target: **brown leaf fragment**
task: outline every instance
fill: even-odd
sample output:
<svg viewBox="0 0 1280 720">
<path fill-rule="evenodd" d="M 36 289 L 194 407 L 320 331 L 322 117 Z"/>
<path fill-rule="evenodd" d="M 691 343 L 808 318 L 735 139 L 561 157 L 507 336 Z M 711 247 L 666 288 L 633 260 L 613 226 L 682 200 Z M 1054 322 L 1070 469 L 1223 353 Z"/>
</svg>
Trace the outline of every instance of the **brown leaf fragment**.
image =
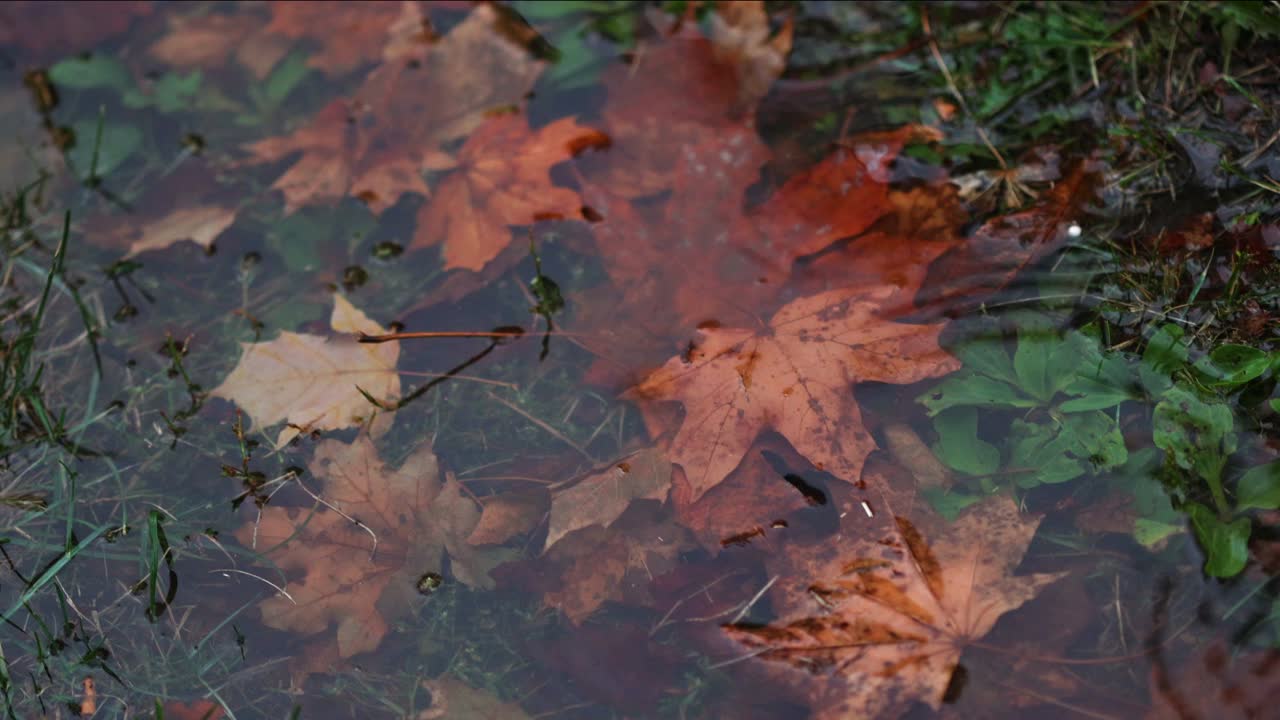
<svg viewBox="0 0 1280 720">
<path fill-rule="evenodd" d="M 770 592 L 782 618 L 764 627 L 726 626 L 728 635 L 760 654 L 750 661 L 769 665 L 773 675 L 796 687 L 810 702 L 816 719 L 898 717 L 916 700 L 937 710 L 965 645 L 986 635 L 1001 615 L 1026 603 L 1061 574 L 1013 575 L 1040 521 L 1022 516 L 1011 498 L 997 497 L 968 510 L 952 525 L 929 538 L 907 519 L 882 513 L 878 524 L 842 533 L 833 542 L 789 547 L 770 561 L 770 571 L 782 577 Z"/>
<path fill-rule="evenodd" d="M 651 601 L 649 582 L 678 565 L 679 553 L 692 545 L 692 536 L 668 518 L 662 518 L 650 507 L 634 506 L 609 528 L 593 525 L 574 532 L 559 540 L 545 556 L 562 568 L 560 587 L 545 594 L 546 605 L 561 609 L 572 623 L 579 624 L 607 601 L 626 602 L 637 605 L 646 605 Z"/>
<path fill-rule="evenodd" d="M 716 3 L 716 11 L 710 15 L 710 37 L 716 61 L 732 67 L 736 78 L 738 95 L 736 105 L 739 110 L 751 109 L 766 95 L 773 83 L 783 72 L 792 45 L 793 25 L 789 18 L 776 34 L 771 32 L 763 0 L 738 0 Z"/>
<path fill-rule="evenodd" d="M 259 343 L 241 343 L 242 354 L 236 367 L 211 394 L 232 401 L 248 413 L 258 428 L 285 420 L 288 424 L 277 436 L 277 447 L 282 446 L 303 432 L 344 428 L 363 423 L 378 411 L 361 391 L 384 403 L 393 403 L 399 398 L 401 385 L 396 366 L 399 355 L 399 343 L 361 344 L 352 336 L 356 333 L 383 334 L 387 330 L 371 320 L 340 295 L 335 295 L 330 324 L 335 332 L 344 333 L 346 337 L 328 337 L 284 331 L 275 340 Z M 380 412 L 369 429 L 376 436 L 390 427 L 391 415 Z"/>
<path fill-rule="evenodd" d="M 450 675 L 443 675 L 433 680 L 421 679 L 420 684 L 430 692 L 431 706 L 413 716 L 411 720 L 529 720 L 530 716 L 514 703 L 507 703 L 487 692 L 475 688 Z"/>
<path fill-rule="evenodd" d="M 467 539 L 471 545 L 500 544 L 516 536 L 528 532 L 538 525 L 547 514 L 549 505 L 548 497 L 544 490 L 535 492 L 514 492 L 499 494 L 484 500 L 481 518 Z"/>
<path fill-rule="evenodd" d="M 237 208 L 212 205 L 211 206 L 183 208 L 172 211 L 167 215 L 133 230 L 124 240 L 129 243 L 129 248 L 124 257 L 129 258 L 147 251 L 164 249 L 178 242 L 189 240 L 197 244 L 206 251 L 211 250 L 217 237 L 235 222 Z"/>
<path fill-rule="evenodd" d="M 646 499 L 664 502 L 671 488 L 671 464 L 658 449 L 646 449 L 629 456 L 571 486 L 553 493 L 551 502 L 550 527 L 544 547 L 544 552 L 570 532 L 594 525 L 609 527 L 635 500 Z"/>
<path fill-rule="evenodd" d="M 857 382 L 872 381 L 907 384 L 955 370 L 959 362 L 940 349 L 936 341 L 942 326 L 900 324 L 877 314 L 881 307 L 894 307 L 902 290 L 885 286 L 832 291 L 795 300 L 778 311 L 766 329 L 704 328 L 691 352 L 673 358 L 626 394 L 645 405 L 652 402 L 677 401 L 685 405 L 685 418 L 670 447 L 670 458 L 685 470 L 695 501 L 732 472 L 756 438 L 766 429 L 774 429 L 817 468 L 856 483 L 866 457 L 876 446 L 864 425 L 850 387 Z"/>
</svg>

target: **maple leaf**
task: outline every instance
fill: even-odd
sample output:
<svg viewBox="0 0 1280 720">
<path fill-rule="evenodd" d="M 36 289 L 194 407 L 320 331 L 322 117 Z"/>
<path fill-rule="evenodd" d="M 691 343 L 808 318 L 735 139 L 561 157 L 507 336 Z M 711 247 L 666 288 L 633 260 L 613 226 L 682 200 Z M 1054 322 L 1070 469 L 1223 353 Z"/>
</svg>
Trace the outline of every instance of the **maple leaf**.
<svg viewBox="0 0 1280 720">
<path fill-rule="evenodd" d="M 616 313 L 602 313 L 595 326 L 575 322 L 575 327 L 598 337 L 583 340 L 589 349 L 623 367 L 651 367 L 662 359 L 663 345 L 652 341 L 655 337 L 673 344 L 696 326 L 706 323 L 745 325 L 773 307 L 774 298 L 784 289 L 797 259 L 820 251 L 836 241 L 862 233 L 895 208 L 887 184 L 887 165 L 908 140 L 934 137 L 914 125 L 892 133 L 879 133 L 851 139 L 812 169 L 796 175 L 755 209 L 743 209 L 747 188 L 756 182 L 769 153 L 750 128 L 704 129 L 695 144 L 681 146 L 681 158 L 670 174 L 671 196 L 656 207 L 638 206 L 592 182 L 585 191 L 588 204 L 604 218 L 592 228 L 607 272 L 624 297 L 621 308 L 645 308 L 644 313 L 620 327 Z M 882 284 L 911 271 L 909 266 L 896 262 L 886 264 L 885 278 L 867 278 L 871 284 Z M 921 245 L 941 245 L 904 235 L 885 246 L 906 250 Z M 920 259 L 936 256 L 922 250 Z"/>
<path fill-rule="evenodd" d="M 272 19 L 264 31 L 291 38 L 314 40 L 319 50 L 308 58 L 308 65 L 321 70 L 330 75 L 341 75 L 362 65 L 382 59 L 387 36 L 392 26 L 408 12 L 403 6 L 410 4 L 392 0 L 377 0 L 333 5 L 296 0 L 278 0 L 270 4 Z M 423 22 L 420 27 L 430 27 Z"/>
<path fill-rule="evenodd" d="M 515 105 L 527 94 L 544 65 L 501 33 L 501 20 L 492 6 L 480 5 L 438 42 L 428 43 L 421 37 L 424 19 L 416 3 L 403 3 L 398 20 L 389 27 L 383 63 L 370 74 L 350 102 L 334 101 L 309 123 L 288 136 L 267 139 L 248 145 L 250 163 L 276 162 L 301 152 L 299 159 L 271 185 L 284 193 L 288 214 L 307 204 L 335 202 L 346 196 L 359 196 L 377 213 L 391 206 L 405 193 L 430 194 L 421 172 L 451 167 L 453 161 L 438 146 L 466 135 L 484 121 L 486 112 Z"/>
<path fill-rule="evenodd" d="M 288 421 L 277 437 L 277 446 L 282 446 L 302 432 L 344 428 L 362 423 L 377 410 L 363 393 L 383 402 L 393 402 L 399 398 L 401 385 L 396 366 L 399 355 L 399 343 L 361 344 L 351 335 L 335 338 L 284 331 L 274 340 L 261 343 L 241 343 L 242 354 L 236 367 L 211 394 L 232 401 L 247 412 L 258 427 Z M 371 320 L 340 295 L 335 295 L 330 325 L 338 333 L 383 334 L 386 330 Z M 383 413 L 374 419 L 369 430 L 376 436 L 390 427 L 391 417 Z"/>
<path fill-rule="evenodd" d="M 685 355 L 674 357 L 626 394 L 646 404 L 655 401 L 679 401 L 685 407 L 685 418 L 669 449 L 671 459 L 685 470 L 695 501 L 731 473 L 756 438 L 767 429 L 774 429 L 815 466 L 850 482 L 857 482 L 865 458 L 876 446 L 864 425 L 850 386 L 865 381 L 907 384 L 956 370 L 960 363 L 940 349 L 937 340 L 943 324 L 915 325 L 894 322 L 878 313 L 901 302 L 902 290 L 891 285 L 831 291 L 793 301 L 779 310 L 766 329 L 702 328 L 697 346 Z"/>
<path fill-rule="evenodd" d="M 646 449 L 629 456 L 601 472 L 592 474 L 573 485 L 553 492 L 551 502 L 549 529 L 544 548 L 549 548 L 566 535 L 576 530 L 594 525 L 609 526 L 622 515 L 634 500 L 645 499 L 665 501 L 671 486 L 671 465 L 657 449 Z"/>
<path fill-rule="evenodd" d="M 586 144 L 608 144 L 599 132 L 581 127 L 571 118 L 564 118 L 532 132 L 523 117 L 509 114 L 490 119 L 470 136 L 457 156 L 457 168 L 436 189 L 435 194 L 419 213 L 418 230 L 410 247 L 425 247 L 442 244 L 446 269 L 461 268 L 479 272 L 511 242 L 510 225 L 529 225 L 540 218 L 577 216 L 583 202 L 574 190 L 551 185 L 550 167 L 568 158 Z"/>
<path fill-rule="evenodd" d="M 965 644 L 987 635 L 1001 615 L 1024 604 L 1062 573 L 1013 576 L 1040 521 L 1020 514 L 1012 498 L 998 497 L 967 510 L 955 523 L 929 540 L 909 521 L 882 511 L 880 524 L 868 531 L 843 532 L 831 541 L 808 546 L 793 545 L 774 557 L 769 570 L 781 577 L 771 592 L 781 618 L 765 627 L 726 626 L 727 635 L 760 653 L 750 662 L 765 663 L 776 674 L 797 685 L 810 699 L 816 719 L 898 717 L 916 700 L 938 709 Z"/>
<path fill-rule="evenodd" d="M 286 573 L 301 573 L 301 579 L 289 582 L 283 593 L 259 603 L 263 623 L 272 628 L 313 635 L 334 627 L 338 656 L 344 658 L 375 649 L 389 629 L 389 624 L 411 610 L 419 580 L 429 573 L 441 574 L 447 552 L 454 577 L 472 587 L 492 587 L 488 571 L 506 555 L 501 550 L 480 551 L 464 540 L 479 520 L 480 510 L 451 476 L 442 483 L 436 456 L 423 444 L 394 472 L 381 461 L 371 439 L 363 433 L 350 445 L 330 439 L 320 442 L 308 466 L 312 474 L 323 482 L 323 505 L 312 508 L 264 507 L 258 520 L 235 531 L 239 542 L 257 549 Z"/>
<path fill-rule="evenodd" d="M 288 53 L 290 45 L 289 39 L 264 30 L 262 19 L 246 12 L 240 12 L 235 14 L 169 15 L 167 33 L 148 48 L 148 53 L 157 60 L 179 68 L 219 68 L 232 56 L 258 80 L 265 79 L 276 64 Z"/>
</svg>

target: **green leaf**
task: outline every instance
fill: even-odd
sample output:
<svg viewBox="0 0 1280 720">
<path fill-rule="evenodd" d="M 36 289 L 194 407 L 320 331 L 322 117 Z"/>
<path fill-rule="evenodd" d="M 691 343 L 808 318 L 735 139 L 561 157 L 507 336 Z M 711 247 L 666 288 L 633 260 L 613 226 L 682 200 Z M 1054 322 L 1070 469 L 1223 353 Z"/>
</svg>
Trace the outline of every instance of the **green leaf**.
<svg viewBox="0 0 1280 720">
<path fill-rule="evenodd" d="M 1261 376 L 1269 369 L 1271 362 L 1270 354 L 1260 349 L 1244 345 L 1226 344 L 1216 348 L 1206 357 L 1197 362 L 1193 367 L 1212 384 L 1219 387 L 1241 385 Z"/>
<path fill-rule="evenodd" d="M 1173 324 L 1166 324 L 1156 329 L 1149 341 L 1143 355 L 1143 362 L 1163 372 L 1171 373 L 1185 365 L 1188 355 L 1187 347 L 1183 341 L 1184 331 L 1181 326 Z"/>
<path fill-rule="evenodd" d="M 1025 396 L 1012 386 L 1003 382 L 969 372 L 963 371 L 944 380 L 926 393 L 918 397 L 917 401 L 926 407 L 929 415 L 933 416 L 949 407 L 964 406 L 1002 406 L 1027 408 L 1039 406 L 1039 402 Z"/>
<path fill-rule="evenodd" d="M 620 3 L 607 0 L 516 0 L 511 6 L 524 17 L 530 20 L 553 20 L 573 15 L 596 12 L 606 12 L 617 7 Z"/>
<path fill-rule="evenodd" d="M 555 47 L 559 55 L 553 65 L 545 74 L 545 81 L 562 90 L 588 86 L 596 82 L 598 71 L 605 66 L 609 58 L 593 50 L 580 31 L 572 31 L 555 38 Z"/>
<path fill-rule="evenodd" d="M 1271 463 L 1253 467 L 1242 475 L 1237 485 L 1237 510 L 1256 509 L 1264 509 L 1271 510 L 1280 508 L 1280 460 Z"/>
<path fill-rule="evenodd" d="M 1059 404 L 1059 408 L 1065 412 L 1074 412 L 1109 408 L 1139 396 L 1134 387 L 1136 383 L 1130 363 L 1118 354 L 1097 357 L 1084 364 L 1073 381 L 1063 390 L 1068 394 L 1081 396 Z"/>
<path fill-rule="evenodd" d="M 1183 527 L 1181 524 L 1173 524 L 1145 518 L 1135 518 L 1132 534 L 1135 541 L 1149 549 L 1154 549 L 1169 537 L 1182 531 Z"/>
<path fill-rule="evenodd" d="M 282 62 L 278 64 L 267 79 L 264 88 L 264 95 L 268 102 L 275 106 L 279 106 L 285 100 L 310 72 L 305 53 L 296 52 L 291 54 Z"/>
<path fill-rule="evenodd" d="M 1019 387 L 1033 397 L 1047 403 L 1056 392 L 1049 368 L 1056 350 L 1059 346 L 1058 338 L 1052 336 L 1053 330 L 1036 330 L 1020 333 L 1014 357 L 1014 364 Z"/>
<path fill-rule="evenodd" d="M 156 82 L 152 96 L 156 107 L 161 113 L 170 113 L 190 108 L 202 82 L 202 73 L 197 70 L 185 76 L 175 73 L 167 73 Z"/>
<path fill-rule="evenodd" d="M 1095 411 L 1065 416 L 1063 423 L 1063 432 L 1075 446 L 1070 451 L 1082 460 L 1089 462 L 1095 471 L 1114 468 L 1125 464 L 1128 459 L 1128 452 L 1118 425 L 1111 417 L 1103 413 Z"/>
<path fill-rule="evenodd" d="M 984 496 L 951 491 L 941 488 L 927 488 L 922 491 L 922 495 L 935 511 L 948 521 L 954 521 L 964 509 L 981 501 Z"/>
<path fill-rule="evenodd" d="M 977 409 L 970 407 L 957 407 L 938 413 L 933 423 L 938 435 L 938 443 L 933 447 L 934 453 L 940 461 L 953 469 L 972 475 L 988 475 L 994 473 L 1000 466 L 1000 451 L 977 436 Z"/>
<path fill-rule="evenodd" d="M 1214 511 L 1198 503 L 1192 503 L 1187 508 L 1198 540 L 1207 557 L 1204 570 L 1210 576 L 1224 578 L 1231 577 L 1243 570 L 1248 558 L 1248 541 L 1251 530 L 1249 518 L 1240 518 L 1228 523 L 1222 521 Z"/>
<path fill-rule="evenodd" d="M 1049 425 L 1028 423 L 1019 419 L 1010 426 L 1012 441 L 1009 464 L 1011 468 L 1024 471 L 1018 474 L 1018 486 L 1030 488 L 1043 484 L 1055 484 L 1071 480 L 1084 474 L 1085 468 L 1080 461 L 1071 455 L 1073 444 L 1070 438 Z"/>
<path fill-rule="evenodd" d="M 86 58 L 76 57 L 63 60 L 49 68 L 49 77 L 55 86 L 76 89 L 101 88 L 111 88 L 122 92 L 133 87 L 132 78 L 123 64 L 111 57 L 95 55 Z"/>
<path fill-rule="evenodd" d="M 108 174 L 120 166 L 142 146 L 143 134 L 137 127 L 130 125 L 107 124 L 103 128 L 101 142 L 97 156 L 97 173 L 100 177 Z M 85 121 L 74 123 L 73 129 L 77 142 L 67 153 L 68 159 L 78 172 L 82 173 L 86 180 L 91 168 L 98 125 L 97 121 Z"/>
<path fill-rule="evenodd" d="M 985 335 L 980 335 L 972 338 L 968 338 L 948 349 L 963 363 L 965 369 L 1014 385 L 1018 385 L 1018 378 L 1002 338 Z"/>
<path fill-rule="evenodd" d="M 1156 407 L 1153 416 L 1153 440 L 1156 446 L 1166 451 L 1179 467 L 1194 471 L 1208 482 L 1220 509 L 1225 509 L 1225 500 L 1221 488 L 1221 474 L 1228 457 L 1236 448 L 1236 438 L 1233 432 L 1234 420 L 1230 406 L 1222 403 L 1207 403 L 1183 386 L 1176 386 L 1166 392 Z"/>
</svg>

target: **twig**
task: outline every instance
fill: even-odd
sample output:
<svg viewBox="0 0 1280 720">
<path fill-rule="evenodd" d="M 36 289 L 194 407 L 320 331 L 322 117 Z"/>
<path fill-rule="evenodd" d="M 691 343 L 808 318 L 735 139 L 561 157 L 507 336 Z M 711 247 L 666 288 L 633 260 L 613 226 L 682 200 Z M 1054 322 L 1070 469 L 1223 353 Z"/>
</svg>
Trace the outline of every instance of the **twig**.
<svg viewBox="0 0 1280 720">
<path fill-rule="evenodd" d="M 950 91 L 966 114 L 973 120 L 976 131 L 983 142 L 995 158 L 1002 169 L 1007 170 L 1008 166 L 1002 155 L 992 143 L 977 117 L 970 109 L 964 97 L 960 92 L 941 53 L 932 29 L 927 9 L 921 8 L 920 12 L 922 27 L 928 39 L 928 44 L 932 55 L 944 76 Z"/>
</svg>

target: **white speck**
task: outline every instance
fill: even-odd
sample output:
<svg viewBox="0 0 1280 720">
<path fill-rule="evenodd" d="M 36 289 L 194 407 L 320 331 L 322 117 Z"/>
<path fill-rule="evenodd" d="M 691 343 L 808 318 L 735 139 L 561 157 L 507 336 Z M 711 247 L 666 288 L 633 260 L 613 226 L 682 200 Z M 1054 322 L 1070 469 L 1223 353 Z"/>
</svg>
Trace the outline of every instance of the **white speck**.
<svg viewBox="0 0 1280 720">
<path fill-rule="evenodd" d="M 1068 229 L 1068 233 L 1069 237 L 1074 238 L 1080 237 L 1082 233 L 1082 229 L 1077 223 L 1072 223 Z"/>
<path fill-rule="evenodd" d="M 872 510 L 868 503 L 865 501 L 860 501 L 861 506 L 868 517 L 874 517 Z"/>
</svg>

